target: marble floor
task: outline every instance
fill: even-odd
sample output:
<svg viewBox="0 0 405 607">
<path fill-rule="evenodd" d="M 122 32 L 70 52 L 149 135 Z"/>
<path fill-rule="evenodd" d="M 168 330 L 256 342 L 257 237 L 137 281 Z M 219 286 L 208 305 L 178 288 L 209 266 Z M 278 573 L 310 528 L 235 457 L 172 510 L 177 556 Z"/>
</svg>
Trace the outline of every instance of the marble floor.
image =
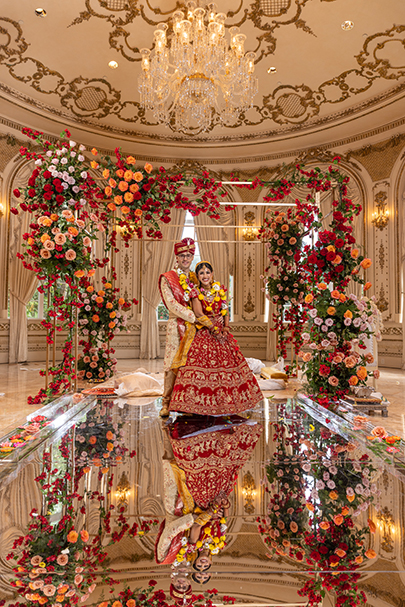
<svg viewBox="0 0 405 607">
<path fill-rule="evenodd" d="M 40 377 L 39 372 L 43 365 L 39 363 L 30 363 L 28 364 L 0 365 L 0 431 L 3 435 L 6 428 L 14 427 L 29 414 L 35 411 L 35 406 L 27 405 L 27 396 L 35 395 L 44 384 L 44 378 Z M 383 418 L 378 413 L 371 419 L 375 425 L 383 425 L 387 430 L 400 436 L 405 439 L 405 371 L 397 369 L 382 369 L 380 378 L 377 383 L 376 389 L 381 392 L 390 403 L 388 417 Z M 117 374 L 120 375 L 134 371 L 140 368 L 152 373 L 163 373 L 163 360 L 127 359 L 118 361 Z M 286 391 L 266 392 L 266 396 L 273 396 L 275 400 L 283 399 L 292 395 L 299 387 L 299 382 L 291 381 Z M 265 364 L 270 365 L 270 361 Z"/>
</svg>

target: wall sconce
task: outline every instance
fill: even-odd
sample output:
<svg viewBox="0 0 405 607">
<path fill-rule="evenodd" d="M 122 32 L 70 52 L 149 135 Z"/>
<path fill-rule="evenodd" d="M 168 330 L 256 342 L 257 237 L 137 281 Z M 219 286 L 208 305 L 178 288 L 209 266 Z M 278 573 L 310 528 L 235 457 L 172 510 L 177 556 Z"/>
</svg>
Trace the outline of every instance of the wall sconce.
<svg viewBox="0 0 405 607">
<path fill-rule="evenodd" d="M 0 203 L 0 218 L 5 214 L 4 207 L 3 203 Z"/>
<path fill-rule="evenodd" d="M 258 229 L 254 227 L 255 215 L 253 212 L 250 211 L 245 213 L 244 218 L 246 227 L 242 228 L 242 236 L 245 241 L 252 241 L 256 240 L 258 233 Z"/>
<path fill-rule="evenodd" d="M 256 494 L 256 486 L 253 477 L 249 471 L 243 477 L 242 489 L 242 493 L 245 499 L 244 511 L 248 514 L 252 515 L 255 511 L 254 503 L 254 499 Z"/>
<path fill-rule="evenodd" d="M 378 526 L 383 535 L 381 545 L 384 551 L 388 552 L 392 552 L 394 548 L 394 540 L 392 536 L 395 532 L 394 523 L 395 522 L 393 517 L 386 506 L 385 506 L 377 516 Z"/>
<path fill-rule="evenodd" d="M 129 501 L 130 491 L 131 487 L 127 476 L 125 472 L 123 472 L 116 488 L 117 504 L 118 507 L 124 507 L 124 509 L 127 509 Z"/>
<path fill-rule="evenodd" d="M 376 194 L 375 201 L 377 207 L 377 211 L 372 214 L 371 223 L 375 225 L 376 228 L 382 230 L 387 226 L 389 219 L 389 215 L 388 210 L 384 207 L 386 207 L 387 193 L 381 191 Z"/>
</svg>

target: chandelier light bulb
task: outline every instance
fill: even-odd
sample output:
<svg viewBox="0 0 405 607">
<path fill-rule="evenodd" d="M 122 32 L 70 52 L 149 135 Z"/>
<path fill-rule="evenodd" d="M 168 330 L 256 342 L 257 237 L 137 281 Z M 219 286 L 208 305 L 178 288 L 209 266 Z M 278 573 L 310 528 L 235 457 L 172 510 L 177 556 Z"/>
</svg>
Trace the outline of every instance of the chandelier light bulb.
<svg viewBox="0 0 405 607">
<path fill-rule="evenodd" d="M 213 3 L 209 3 L 206 9 L 196 6 L 195 0 L 191 0 L 186 3 L 185 11 L 178 10 L 173 13 L 169 26 L 165 23 L 158 25 L 154 33 L 154 49 L 141 49 L 141 74 L 139 78 L 139 89 L 143 108 L 152 111 L 155 119 L 176 131 L 194 135 L 208 130 L 212 127 L 214 116 L 218 116 L 223 125 L 234 125 L 240 114 L 249 110 L 253 105 L 253 98 L 257 92 L 258 86 L 257 79 L 254 75 L 256 56 L 254 52 L 245 52 L 246 36 L 235 26 L 229 29 L 230 40 L 227 39 L 225 25 L 226 13 L 217 13 L 217 6 Z"/>
<path fill-rule="evenodd" d="M 46 10 L 40 7 L 39 7 L 35 9 L 35 14 L 39 17 L 43 18 L 46 17 L 47 13 Z"/>
<path fill-rule="evenodd" d="M 111 69 L 115 69 L 118 68 L 118 62 L 117 62 L 114 60 L 113 60 L 109 62 L 108 65 Z"/>
</svg>

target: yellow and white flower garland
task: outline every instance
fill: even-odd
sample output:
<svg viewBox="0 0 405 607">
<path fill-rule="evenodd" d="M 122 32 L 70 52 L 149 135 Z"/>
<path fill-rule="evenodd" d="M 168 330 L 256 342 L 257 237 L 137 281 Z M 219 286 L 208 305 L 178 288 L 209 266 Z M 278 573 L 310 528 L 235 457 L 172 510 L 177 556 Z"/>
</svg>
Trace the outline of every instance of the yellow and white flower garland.
<svg viewBox="0 0 405 607">
<path fill-rule="evenodd" d="M 207 313 L 208 312 L 212 311 L 212 305 L 210 305 L 210 300 L 206 299 L 206 296 L 214 299 L 211 301 L 218 302 L 222 300 L 221 308 L 221 313 L 224 317 L 228 312 L 226 301 L 226 295 L 224 289 L 221 289 L 221 286 L 219 282 L 213 282 L 210 289 L 209 293 L 205 295 L 202 291 L 202 289 L 198 289 L 199 291 L 198 300 L 206 300 L 209 304 L 206 308 Z"/>
<path fill-rule="evenodd" d="M 204 530 L 204 535 L 202 540 L 198 540 L 195 544 L 188 543 L 187 537 L 183 537 L 181 541 L 182 545 L 176 557 L 176 561 L 172 564 L 176 567 L 186 558 L 188 553 L 192 554 L 196 551 L 209 550 L 210 554 L 213 555 L 218 554 L 220 550 L 224 548 L 226 540 L 226 536 L 224 534 L 227 528 L 225 517 L 220 519 L 221 524 L 220 528 L 221 536 L 213 536 L 210 528 Z"/>
<path fill-rule="evenodd" d="M 184 299 L 187 303 L 189 308 L 191 306 L 190 295 L 191 290 L 194 288 L 194 284 L 190 284 L 196 281 L 194 272 L 189 272 L 189 276 L 179 268 L 176 268 L 176 271 L 179 277 L 180 284 L 184 291 Z"/>
</svg>

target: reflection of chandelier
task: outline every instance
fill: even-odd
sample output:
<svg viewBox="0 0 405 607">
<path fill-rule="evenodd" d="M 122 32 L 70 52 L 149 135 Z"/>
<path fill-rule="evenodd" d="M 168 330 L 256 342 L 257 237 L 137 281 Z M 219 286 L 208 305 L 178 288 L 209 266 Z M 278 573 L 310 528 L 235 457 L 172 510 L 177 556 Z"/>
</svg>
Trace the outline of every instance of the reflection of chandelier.
<svg viewBox="0 0 405 607">
<path fill-rule="evenodd" d="M 244 52 L 245 35 L 239 32 L 239 27 L 231 27 L 229 31 L 231 37 L 229 48 L 225 36 L 225 14 L 216 12 L 217 8 L 214 3 L 208 4 L 207 9 L 196 7 L 195 1 L 187 1 L 187 16 L 181 10 L 174 12 L 172 19 L 173 32 L 168 43 L 167 36 L 168 24 L 160 23 L 154 33 L 154 51 L 152 55 L 150 49 L 141 49 L 142 61 L 142 73 L 139 79 L 139 88 L 142 106 L 152 111 L 156 120 L 179 131 L 195 134 L 208 130 L 212 122 L 213 112 L 217 111 L 224 125 L 234 124 L 240 113 L 252 108 L 253 98 L 257 91 L 257 78 L 253 76 L 255 52 Z"/>
</svg>

